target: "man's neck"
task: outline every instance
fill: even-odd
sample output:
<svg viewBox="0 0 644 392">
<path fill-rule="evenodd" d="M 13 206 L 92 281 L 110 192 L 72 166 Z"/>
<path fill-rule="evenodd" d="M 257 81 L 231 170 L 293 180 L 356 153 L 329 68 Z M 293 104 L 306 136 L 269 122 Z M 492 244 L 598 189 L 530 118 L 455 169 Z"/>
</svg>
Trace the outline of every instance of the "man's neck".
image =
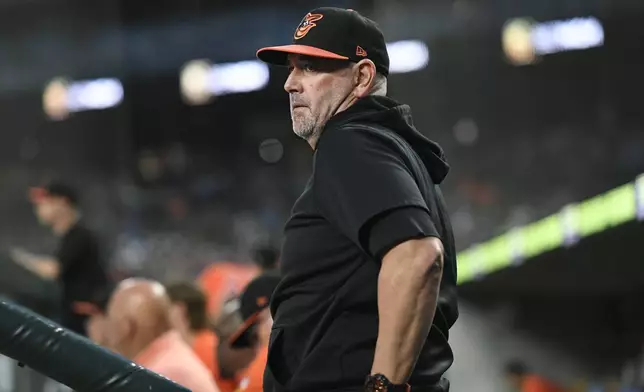
<svg viewBox="0 0 644 392">
<path fill-rule="evenodd" d="M 140 336 L 134 340 L 129 345 L 129 349 L 122 353 L 126 357 L 132 360 L 134 360 L 142 354 L 146 352 L 155 341 L 170 331 L 169 329 L 164 331 L 158 331 L 158 333 L 152 334 L 147 334 L 143 336 Z"/>
<path fill-rule="evenodd" d="M 53 232 L 58 236 L 63 236 L 77 223 L 79 218 L 79 214 L 75 211 L 74 211 L 69 214 L 64 215 L 57 220 L 53 223 L 52 228 Z"/>
<path fill-rule="evenodd" d="M 182 335 L 184 339 L 188 344 L 188 345 L 192 347 L 196 338 L 196 336 L 199 332 L 200 331 L 196 331 L 188 330 L 183 333 L 182 334 Z"/>
<path fill-rule="evenodd" d="M 352 94 L 350 94 L 342 101 L 338 105 L 336 109 L 333 113 L 332 117 L 346 110 L 353 105 L 362 97 L 358 97 Z M 322 132 L 323 132 L 326 122 L 322 127 L 309 138 L 306 140 L 314 152 L 316 150 L 317 144 Z"/>
</svg>

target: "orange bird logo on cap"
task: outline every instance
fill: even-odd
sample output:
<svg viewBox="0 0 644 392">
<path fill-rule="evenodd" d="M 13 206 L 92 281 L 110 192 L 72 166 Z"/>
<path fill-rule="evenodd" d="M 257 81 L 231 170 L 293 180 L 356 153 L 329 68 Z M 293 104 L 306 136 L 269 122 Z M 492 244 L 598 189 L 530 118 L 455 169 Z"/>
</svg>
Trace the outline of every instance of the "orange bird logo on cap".
<svg viewBox="0 0 644 392">
<path fill-rule="evenodd" d="M 256 302 L 259 307 L 264 307 L 268 302 L 268 298 L 264 296 L 257 298 Z"/>
<path fill-rule="evenodd" d="M 324 16 L 321 14 L 314 14 L 308 13 L 303 20 L 296 30 L 294 36 L 296 40 L 300 39 L 307 35 L 312 28 L 316 26 L 315 22 L 321 20 Z"/>
</svg>

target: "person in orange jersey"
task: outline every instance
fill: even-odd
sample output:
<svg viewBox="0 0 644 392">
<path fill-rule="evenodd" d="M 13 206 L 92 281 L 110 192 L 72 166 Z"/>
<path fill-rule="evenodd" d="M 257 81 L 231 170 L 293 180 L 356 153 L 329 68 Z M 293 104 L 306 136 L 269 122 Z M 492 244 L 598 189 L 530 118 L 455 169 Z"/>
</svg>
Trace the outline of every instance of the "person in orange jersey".
<svg viewBox="0 0 644 392">
<path fill-rule="evenodd" d="M 104 323 L 105 343 L 107 347 L 138 364 L 171 380 L 195 392 L 219 392 L 214 380 L 209 371 L 178 332 L 173 329 L 171 318 L 172 305 L 164 286 L 157 282 L 143 279 L 128 279 L 118 285 L 109 302 Z"/>
<path fill-rule="evenodd" d="M 248 368 L 241 372 L 237 392 L 263 392 L 263 383 L 264 371 L 267 361 L 269 340 L 272 326 L 272 319 L 268 308 L 271 296 L 280 281 L 280 276 L 272 271 L 259 276 L 249 283 L 240 298 L 240 313 L 245 321 L 230 338 L 229 342 L 232 347 L 255 347 L 258 352 Z"/>
<path fill-rule="evenodd" d="M 252 265 L 227 262 L 215 263 L 203 270 L 198 279 L 198 283 L 205 291 L 207 298 L 207 308 L 208 314 L 211 320 L 219 318 L 224 303 L 230 299 L 238 296 L 246 285 L 260 272 L 256 266 Z"/>
<path fill-rule="evenodd" d="M 505 370 L 505 374 L 511 386 L 518 392 L 564 392 L 564 389 L 543 377 L 529 371 L 528 367 L 522 362 L 517 360 L 513 360 L 506 364 Z"/>
<path fill-rule="evenodd" d="M 234 378 L 223 378 L 216 354 L 216 350 L 219 338 L 209 326 L 206 308 L 207 299 L 204 291 L 194 283 L 188 282 L 177 282 L 166 286 L 168 294 L 173 304 L 172 315 L 172 321 L 175 328 L 192 348 L 200 359 L 210 370 L 221 392 L 234 392 L 238 381 Z"/>
</svg>

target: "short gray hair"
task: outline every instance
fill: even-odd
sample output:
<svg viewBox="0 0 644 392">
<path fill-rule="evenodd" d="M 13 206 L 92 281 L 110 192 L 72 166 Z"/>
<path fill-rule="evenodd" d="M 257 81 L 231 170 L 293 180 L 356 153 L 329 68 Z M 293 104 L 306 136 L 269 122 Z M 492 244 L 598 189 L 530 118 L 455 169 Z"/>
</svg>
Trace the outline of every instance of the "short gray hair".
<svg viewBox="0 0 644 392">
<path fill-rule="evenodd" d="M 381 73 L 377 73 L 374 80 L 370 93 L 370 95 L 376 95 L 383 96 L 387 95 L 387 77 Z"/>
</svg>

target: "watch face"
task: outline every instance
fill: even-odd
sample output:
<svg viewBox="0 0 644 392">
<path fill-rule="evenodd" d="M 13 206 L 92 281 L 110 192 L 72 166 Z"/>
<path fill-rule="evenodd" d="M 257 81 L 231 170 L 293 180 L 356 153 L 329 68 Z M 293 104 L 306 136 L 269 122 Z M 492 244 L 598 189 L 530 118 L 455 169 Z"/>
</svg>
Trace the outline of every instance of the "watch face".
<svg viewBox="0 0 644 392">
<path fill-rule="evenodd" d="M 382 375 L 378 374 L 374 375 L 368 377 L 366 384 L 366 390 L 374 392 L 385 392 L 390 391 L 388 387 L 390 384 L 386 377 Z"/>
</svg>

